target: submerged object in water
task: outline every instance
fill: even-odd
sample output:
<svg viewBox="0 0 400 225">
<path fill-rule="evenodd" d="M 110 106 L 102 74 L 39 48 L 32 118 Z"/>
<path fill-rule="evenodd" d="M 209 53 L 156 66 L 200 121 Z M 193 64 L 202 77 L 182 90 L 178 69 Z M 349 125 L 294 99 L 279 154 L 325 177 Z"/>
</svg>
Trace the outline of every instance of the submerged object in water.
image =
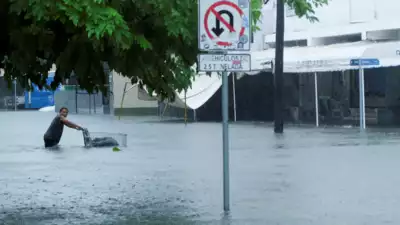
<svg viewBox="0 0 400 225">
<path fill-rule="evenodd" d="M 97 137 L 93 139 L 92 139 L 88 130 L 87 129 L 83 129 L 85 130 L 82 130 L 83 134 L 84 142 L 85 147 L 114 147 L 119 146 L 119 143 L 114 138 L 110 137 Z"/>
<path fill-rule="evenodd" d="M 115 147 L 120 145 L 118 143 L 114 138 L 110 137 L 104 137 L 100 138 L 94 138 L 91 143 L 91 146 L 94 147 Z"/>
</svg>

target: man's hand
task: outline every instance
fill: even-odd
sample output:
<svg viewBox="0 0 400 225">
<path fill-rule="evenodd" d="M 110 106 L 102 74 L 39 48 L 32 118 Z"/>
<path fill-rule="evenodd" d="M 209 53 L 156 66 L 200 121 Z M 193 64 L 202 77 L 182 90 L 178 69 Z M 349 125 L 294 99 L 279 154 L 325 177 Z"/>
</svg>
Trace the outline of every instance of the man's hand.
<svg viewBox="0 0 400 225">
<path fill-rule="evenodd" d="M 85 129 L 79 126 L 77 126 L 76 129 L 80 131 L 83 131 Z"/>
</svg>

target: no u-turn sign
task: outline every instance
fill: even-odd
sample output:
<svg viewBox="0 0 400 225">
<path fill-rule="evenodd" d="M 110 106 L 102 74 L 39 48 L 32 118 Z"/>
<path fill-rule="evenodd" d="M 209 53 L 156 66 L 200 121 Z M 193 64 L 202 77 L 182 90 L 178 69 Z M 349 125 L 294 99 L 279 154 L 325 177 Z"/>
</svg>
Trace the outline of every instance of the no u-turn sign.
<svg viewBox="0 0 400 225">
<path fill-rule="evenodd" d="M 218 1 L 212 0 L 199 0 L 199 25 L 198 30 L 199 50 L 204 51 L 223 50 L 246 51 L 250 50 L 251 19 L 250 16 L 251 8 L 249 0 L 222 0 Z"/>
</svg>

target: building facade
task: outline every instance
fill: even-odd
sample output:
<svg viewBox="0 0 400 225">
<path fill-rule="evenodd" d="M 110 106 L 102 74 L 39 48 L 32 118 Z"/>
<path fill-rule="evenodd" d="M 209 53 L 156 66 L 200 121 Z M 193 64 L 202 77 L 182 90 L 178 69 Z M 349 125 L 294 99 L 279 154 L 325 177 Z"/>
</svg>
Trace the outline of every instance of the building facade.
<svg viewBox="0 0 400 225">
<path fill-rule="evenodd" d="M 293 13 L 295 11 L 286 6 L 285 15 L 285 44 L 288 46 L 313 46 L 333 44 L 349 41 L 373 40 L 377 41 L 388 40 L 398 40 L 400 36 L 400 24 L 397 22 L 400 18 L 399 9 L 400 11 L 400 2 L 395 0 L 330 0 L 328 5 L 315 9 L 315 15 L 320 22 L 311 23 L 305 18 L 299 18 Z M 263 30 L 266 43 L 274 44 L 275 40 L 275 36 L 276 0 L 270 0 L 265 7 L 263 13 Z"/>
<path fill-rule="evenodd" d="M 320 21 L 312 23 L 304 18 L 299 18 L 295 15 L 293 10 L 286 6 L 285 13 L 285 31 L 284 70 L 286 74 L 293 74 L 286 83 L 291 83 L 291 94 L 287 98 L 287 105 L 290 109 L 294 118 L 303 121 L 316 121 L 316 105 L 318 110 L 319 119 L 326 122 L 341 123 L 357 123 L 359 116 L 359 71 L 364 71 L 366 120 L 368 124 L 399 124 L 400 118 L 400 23 L 396 22 L 400 19 L 400 2 L 395 0 L 331 0 L 328 5 L 315 9 L 315 15 Z M 276 0 L 271 0 L 263 7 L 262 32 L 258 34 L 257 40 L 263 39 L 262 51 L 265 58 L 273 58 L 275 44 Z M 361 67 L 351 63 L 362 59 L 370 60 L 368 65 Z"/>
</svg>

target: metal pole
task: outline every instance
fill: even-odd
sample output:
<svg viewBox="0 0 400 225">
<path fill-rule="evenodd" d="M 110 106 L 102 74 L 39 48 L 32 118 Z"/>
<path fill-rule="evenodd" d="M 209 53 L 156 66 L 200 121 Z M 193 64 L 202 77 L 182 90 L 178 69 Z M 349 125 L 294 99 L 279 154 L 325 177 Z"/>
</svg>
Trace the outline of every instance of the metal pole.
<svg viewBox="0 0 400 225">
<path fill-rule="evenodd" d="M 76 114 L 78 114 L 78 89 L 79 85 L 77 83 L 75 86 L 75 100 Z"/>
<path fill-rule="evenodd" d="M 28 99 L 28 103 L 30 109 L 31 107 L 32 102 L 31 98 L 31 94 L 32 92 L 31 91 L 31 87 L 32 85 L 30 79 L 29 79 L 28 83 L 29 81 L 29 86 Z"/>
<path fill-rule="evenodd" d="M 89 99 L 88 97 L 89 101 L 89 114 L 91 114 L 91 94 L 88 94 Z"/>
<path fill-rule="evenodd" d="M 114 85 L 113 87 L 114 83 L 113 80 L 114 76 L 113 71 L 110 71 L 109 80 L 110 78 L 109 83 L 109 91 L 110 97 L 109 95 L 110 101 L 110 106 L 111 114 L 115 115 L 114 102 L 115 101 L 114 94 Z"/>
<path fill-rule="evenodd" d="M 108 115 L 109 113 L 110 115 L 112 110 L 111 99 L 111 84 L 113 77 L 113 73 L 114 72 L 110 71 L 110 68 L 107 62 L 103 62 L 103 69 L 106 80 L 106 84 L 104 84 L 103 88 L 107 86 L 106 95 L 103 95 L 103 100 L 102 98 L 103 106 L 103 114 Z"/>
<path fill-rule="evenodd" d="M 229 143 L 228 124 L 228 120 L 229 116 L 228 112 L 229 102 L 228 75 L 229 74 L 225 71 L 222 75 L 222 109 L 223 131 L 223 203 L 224 211 L 226 212 L 230 211 L 230 203 L 229 170 Z"/>
<path fill-rule="evenodd" d="M 113 92 L 114 94 L 113 85 L 113 71 L 109 71 L 108 75 L 109 79 L 108 87 L 109 101 L 109 106 L 110 114 L 114 114 L 114 97 Z"/>
<path fill-rule="evenodd" d="M 316 127 L 319 127 L 319 103 L 318 99 L 319 101 L 318 92 L 318 74 L 316 73 L 314 73 L 314 78 L 315 94 L 315 119 Z"/>
<path fill-rule="evenodd" d="M 232 73 L 231 76 L 232 74 L 232 83 L 233 89 L 232 89 L 233 91 L 232 96 L 233 94 L 233 99 L 234 115 L 234 120 L 236 123 L 237 119 L 237 113 L 236 98 L 236 90 L 235 85 L 236 73 Z"/>
<path fill-rule="evenodd" d="M 97 92 L 96 95 L 93 95 L 94 99 L 93 97 L 94 105 L 94 114 L 96 114 L 96 106 L 97 108 L 96 103 L 96 97 L 98 94 Z"/>
<path fill-rule="evenodd" d="M 360 129 L 362 130 L 366 129 L 365 112 L 365 93 L 364 74 L 364 70 L 362 66 L 362 61 L 360 58 L 359 63 L 359 100 L 360 118 Z"/>
<path fill-rule="evenodd" d="M 123 89 L 121 101 L 120 108 L 121 111 L 122 112 L 123 104 L 126 92 L 126 89 L 128 84 L 129 83 L 125 82 L 124 89 Z M 121 115 L 122 114 L 120 113 L 118 117 L 118 121 L 119 120 L 121 119 Z"/>
<path fill-rule="evenodd" d="M 185 89 L 184 96 L 184 102 L 185 106 L 184 111 L 184 122 L 186 126 L 187 124 L 187 118 L 188 120 L 187 115 L 187 92 Z"/>
<path fill-rule="evenodd" d="M 193 119 L 196 123 L 197 119 L 197 116 L 196 109 L 193 109 Z"/>
<path fill-rule="evenodd" d="M 284 29 L 285 25 L 284 6 L 284 0 L 278 0 L 276 8 L 276 38 L 275 42 L 276 44 L 275 53 L 274 76 L 274 132 L 279 134 L 283 133 L 284 129 L 284 121 L 283 114 L 284 109 L 283 96 L 283 84 L 284 50 Z"/>
<path fill-rule="evenodd" d="M 18 80 L 14 79 L 14 110 L 17 111 L 17 81 Z"/>
</svg>

